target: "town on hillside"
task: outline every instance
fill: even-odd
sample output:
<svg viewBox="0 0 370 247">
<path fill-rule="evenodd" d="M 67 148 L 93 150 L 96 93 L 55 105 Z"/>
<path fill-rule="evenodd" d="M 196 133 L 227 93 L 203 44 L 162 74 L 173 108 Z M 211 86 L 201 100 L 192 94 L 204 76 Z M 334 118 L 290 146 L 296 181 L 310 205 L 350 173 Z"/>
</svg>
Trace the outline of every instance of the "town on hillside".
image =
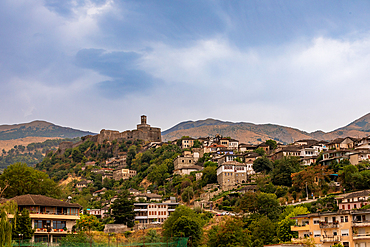
<svg viewBox="0 0 370 247">
<path fill-rule="evenodd" d="M 325 141 L 311 139 L 299 140 L 286 144 L 271 139 L 256 145 L 241 143 L 236 139 L 219 135 L 200 137 L 185 136 L 177 140 L 162 142 L 160 128 L 151 127 L 147 122 L 147 117 L 143 115 L 136 129 L 122 132 L 102 129 L 99 134 L 85 136 L 79 141 L 60 142 L 58 149 L 45 151 L 45 156 L 42 161 L 32 166 L 19 162 L 8 166 L 0 176 L 1 218 L 0 231 L 8 237 L 1 239 L 1 246 L 14 245 L 32 246 L 43 243 L 68 247 L 72 242 L 99 245 L 135 246 L 149 244 L 162 244 L 182 246 L 237 246 L 261 247 L 265 245 L 341 247 L 365 247 L 370 244 L 370 137 L 360 138 L 348 137 Z"/>
</svg>

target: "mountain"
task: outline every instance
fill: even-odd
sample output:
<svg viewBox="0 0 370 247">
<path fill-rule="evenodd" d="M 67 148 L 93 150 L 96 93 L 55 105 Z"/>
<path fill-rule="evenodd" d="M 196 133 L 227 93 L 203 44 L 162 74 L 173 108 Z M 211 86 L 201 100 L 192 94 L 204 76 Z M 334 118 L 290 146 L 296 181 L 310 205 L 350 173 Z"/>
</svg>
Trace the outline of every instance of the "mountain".
<svg viewBox="0 0 370 247">
<path fill-rule="evenodd" d="M 53 137 L 68 138 L 72 138 L 79 137 L 87 135 L 94 135 L 94 133 L 86 131 L 83 131 L 66 127 L 59 126 L 45 121 L 32 121 L 34 122 L 20 124 L 8 125 L 0 125 L 0 140 L 10 140 L 28 137 Z"/>
<path fill-rule="evenodd" d="M 250 143 L 254 144 L 271 139 L 285 143 L 290 143 L 300 139 L 312 139 L 329 141 L 338 138 L 350 136 L 351 137 L 363 137 L 368 135 L 370 131 L 370 114 L 367 114 L 346 126 L 330 132 L 317 131 L 310 133 L 294 128 L 271 124 L 257 124 L 242 122 L 236 123 L 212 119 L 182 122 L 167 130 L 162 132 L 162 141 L 169 141 L 180 138 L 183 136 L 190 136 L 196 138 L 200 137 L 213 136 L 217 134 L 224 136 L 229 136 L 238 140 L 242 143 Z"/>
</svg>

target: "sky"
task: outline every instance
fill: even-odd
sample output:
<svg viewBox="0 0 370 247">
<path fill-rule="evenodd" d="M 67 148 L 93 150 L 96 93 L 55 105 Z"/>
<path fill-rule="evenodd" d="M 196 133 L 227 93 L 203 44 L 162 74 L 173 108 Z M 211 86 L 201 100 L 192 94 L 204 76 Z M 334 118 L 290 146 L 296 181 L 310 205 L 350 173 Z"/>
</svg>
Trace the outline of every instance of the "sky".
<svg viewBox="0 0 370 247">
<path fill-rule="evenodd" d="M 317 130 L 330 131 L 346 125 L 369 112 L 370 72 L 370 1 L 310 0 L 295 1 L 257 0 L 246 1 L 188 0 L 181 1 L 99 0 L 1 0 L 0 8 L 0 124 L 12 124 L 43 120 L 59 125 L 97 132 L 104 128 L 122 131 L 136 128 L 142 114 L 147 115 L 149 124 L 165 130 L 183 121 L 211 118 L 235 122 L 270 123 L 293 127 L 309 132 Z"/>
</svg>

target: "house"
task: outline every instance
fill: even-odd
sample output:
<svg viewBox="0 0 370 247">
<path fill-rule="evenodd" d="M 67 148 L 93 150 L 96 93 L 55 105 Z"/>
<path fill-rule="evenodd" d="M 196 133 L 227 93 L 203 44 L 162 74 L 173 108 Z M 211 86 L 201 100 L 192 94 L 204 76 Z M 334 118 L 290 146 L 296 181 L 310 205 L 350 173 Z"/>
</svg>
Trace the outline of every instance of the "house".
<svg viewBox="0 0 370 247">
<path fill-rule="evenodd" d="M 125 180 L 135 176 L 138 173 L 134 170 L 126 169 L 119 169 L 114 171 L 113 172 L 113 179 L 116 181 L 118 181 L 122 179 Z"/>
<path fill-rule="evenodd" d="M 353 151 L 354 150 L 344 149 L 338 149 L 340 150 L 335 149 L 333 150 L 329 150 L 325 152 L 323 152 L 322 156 L 322 160 L 319 162 L 324 165 L 329 165 L 334 161 L 339 163 L 340 161 L 344 160 L 349 159 L 349 153 L 350 155 Z"/>
<path fill-rule="evenodd" d="M 111 173 L 104 173 L 102 176 L 102 183 L 104 179 L 113 179 L 113 174 Z"/>
<path fill-rule="evenodd" d="M 134 195 L 135 196 L 135 200 L 139 201 L 141 199 L 147 201 L 162 201 L 162 196 L 154 193 L 146 192 L 148 193 L 142 193 Z"/>
<path fill-rule="evenodd" d="M 36 195 L 29 194 L 18 196 L 8 199 L 16 202 L 18 206 L 18 211 L 20 212 L 24 209 L 29 210 L 33 228 L 35 232 L 31 242 L 46 242 L 57 243 L 59 239 L 66 236 L 67 234 L 72 232 L 72 227 L 76 224 L 76 220 L 80 219 L 79 213 L 82 208 L 80 204 L 67 202 L 41 195 Z M 7 201 L 3 199 L 0 203 Z"/>
<path fill-rule="evenodd" d="M 90 184 L 94 181 L 90 180 L 83 180 L 81 181 L 76 184 L 76 188 L 80 191 L 83 191 L 81 190 L 89 185 L 87 184 Z"/>
<path fill-rule="evenodd" d="M 189 151 L 184 151 L 182 155 L 178 156 L 174 161 L 174 174 L 184 175 L 188 175 L 192 172 L 195 171 L 199 171 L 203 169 L 203 167 L 194 164 L 197 162 L 195 161 L 193 153 L 192 153 Z"/>
<path fill-rule="evenodd" d="M 181 141 L 181 148 L 184 149 L 193 147 L 195 139 L 190 137 L 186 137 L 188 138 L 183 138 Z"/>
<path fill-rule="evenodd" d="M 294 145 L 303 146 L 308 146 L 317 145 L 315 144 L 319 143 L 319 141 L 312 139 L 303 139 L 301 140 L 296 141 L 292 144 Z"/>
<path fill-rule="evenodd" d="M 276 149 L 274 154 L 272 156 L 272 160 L 278 160 L 283 158 L 284 157 L 294 156 L 300 158 L 301 156 L 302 147 L 298 145 L 290 145 L 288 146 L 287 146 L 279 148 Z"/>
<path fill-rule="evenodd" d="M 101 188 L 103 189 L 94 192 L 93 194 L 94 198 L 96 196 L 105 194 L 106 188 Z"/>
<path fill-rule="evenodd" d="M 240 145 L 239 143 L 238 149 L 239 147 L 239 152 L 246 152 L 253 151 L 258 148 L 256 147 L 258 146 L 251 144 L 247 144 L 241 143 Z"/>
<path fill-rule="evenodd" d="M 246 183 L 248 177 L 246 164 L 237 162 L 235 161 L 229 161 L 218 165 L 217 170 L 217 180 L 222 190 L 229 190 L 234 188 L 241 184 Z"/>
<path fill-rule="evenodd" d="M 360 191 L 347 194 L 343 194 L 337 197 L 336 198 L 339 209 L 345 210 L 358 209 L 365 205 L 370 204 L 370 202 L 368 201 L 370 193 L 370 190 L 362 190 L 364 191 Z"/>
<path fill-rule="evenodd" d="M 346 247 L 365 247 L 370 245 L 370 237 L 367 235 L 370 230 L 370 210 L 340 210 L 336 212 L 324 212 L 301 215 L 291 218 L 296 220 L 296 225 L 291 226 L 291 230 L 298 232 L 298 238 L 293 238 L 292 243 L 305 243 L 307 237 L 311 237 L 313 239 L 315 246 L 328 247 L 332 246 L 337 243 L 338 243 Z"/>
<path fill-rule="evenodd" d="M 137 221 L 140 225 L 144 227 L 147 224 L 158 223 L 163 224 L 163 223 L 175 210 L 175 208 L 180 204 L 178 203 L 174 203 L 168 202 L 170 203 L 134 203 L 135 221 Z"/>
<path fill-rule="evenodd" d="M 352 149 L 354 148 L 357 141 L 357 139 L 355 138 L 348 137 L 344 138 L 339 138 L 335 139 L 329 143 L 327 145 L 328 149 L 334 150 L 333 149 L 339 150 L 342 149 Z"/>
<path fill-rule="evenodd" d="M 365 161 L 369 161 L 370 159 L 370 149 L 364 148 L 358 148 L 353 151 L 355 152 L 351 152 L 349 155 L 349 160 L 352 165 L 357 165 L 361 162 Z M 367 144 L 366 144 L 364 145 L 369 145 Z"/>
<path fill-rule="evenodd" d="M 105 215 L 109 213 L 109 207 L 104 207 L 101 209 L 87 209 L 87 213 L 91 215 L 95 215 L 98 218 L 103 218 L 107 216 Z"/>
<path fill-rule="evenodd" d="M 239 141 L 234 139 L 228 138 L 222 137 L 224 138 L 220 138 L 219 143 L 219 144 L 224 146 L 228 148 L 229 149 L 238 149 Z"/>
</svg>

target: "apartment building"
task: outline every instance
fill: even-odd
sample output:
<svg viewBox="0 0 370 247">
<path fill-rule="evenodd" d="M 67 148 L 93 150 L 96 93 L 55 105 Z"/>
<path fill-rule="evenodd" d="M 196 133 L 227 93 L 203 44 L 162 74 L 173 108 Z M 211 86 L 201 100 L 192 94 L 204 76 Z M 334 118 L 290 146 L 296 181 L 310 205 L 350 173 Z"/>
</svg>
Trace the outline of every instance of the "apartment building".
<svg viewBox="0 0 370 247">
<path fill-rule="evenodd" d="M 229 190 L 234 188 L 238 185 L 244 183 L 246 183 L 248 177 L 247 164 L 234 161 L 228 161 L 218 165 L 217 172 L 217 180 L 219 184 L 223 190 Z"/>
<path fill-rule="evenodd" d="M 136 221 L 141 225 L 156 223 L 160 223 L 161 224 L 166 220 L 179 204 L 180 203 L 134 203 L 134 212 L 136 213 L 135 220 Z"/>
<path fill-rule="evenodd" d="M 363 247 L 370 246 L 370 210 L 340 210 L 336 212 L 325 212 L 300 215 L 292 218 L 296 220 L 296 225 L 291 227 L 291 231 L 298 231 L 298 239 L 292 239 L 293 244 L 303 242 L 305 238 L 312 238 L 317 246 L 325 247 L 329 247 L 337 243 L 339 243 L 346 247 Z"/>
<path fill-rule="evenodd" d="M 135 176 L 138 173 L 134 170 L 126 169 L 121 169 L 113 171 L 113 179 L 117 181 L 123 179 L 125 180 Z"/>
<path fill-rule="evenodd" d="M 370 190 L 362 190 L 364 191 L 352 192 L 354 193 L 343 194 L 337 197 L 336 198 L 339 209 L 345 210 L 358 209 L 370 203 L 368 200 L 370 194 Z"/>
<path fill-rule="evenodd" d="M 81 207 L 79 204 L 66 202 L 45 196 L 41 195 L 36 195 L 26 194 L 28 195 L 17 196 L 8 200 L 14 200 L 17 203 L 19 212 L 25 209 L 29 210 L 33 228 L 36 230 L 32 239 L 33 242 L 57 242 L 61 237 L 65 237 L 68 233 L 72 233 L 72 227 L 76 224 L 76 220 L 80 218 L 79 214 Z"/>
</svg>

